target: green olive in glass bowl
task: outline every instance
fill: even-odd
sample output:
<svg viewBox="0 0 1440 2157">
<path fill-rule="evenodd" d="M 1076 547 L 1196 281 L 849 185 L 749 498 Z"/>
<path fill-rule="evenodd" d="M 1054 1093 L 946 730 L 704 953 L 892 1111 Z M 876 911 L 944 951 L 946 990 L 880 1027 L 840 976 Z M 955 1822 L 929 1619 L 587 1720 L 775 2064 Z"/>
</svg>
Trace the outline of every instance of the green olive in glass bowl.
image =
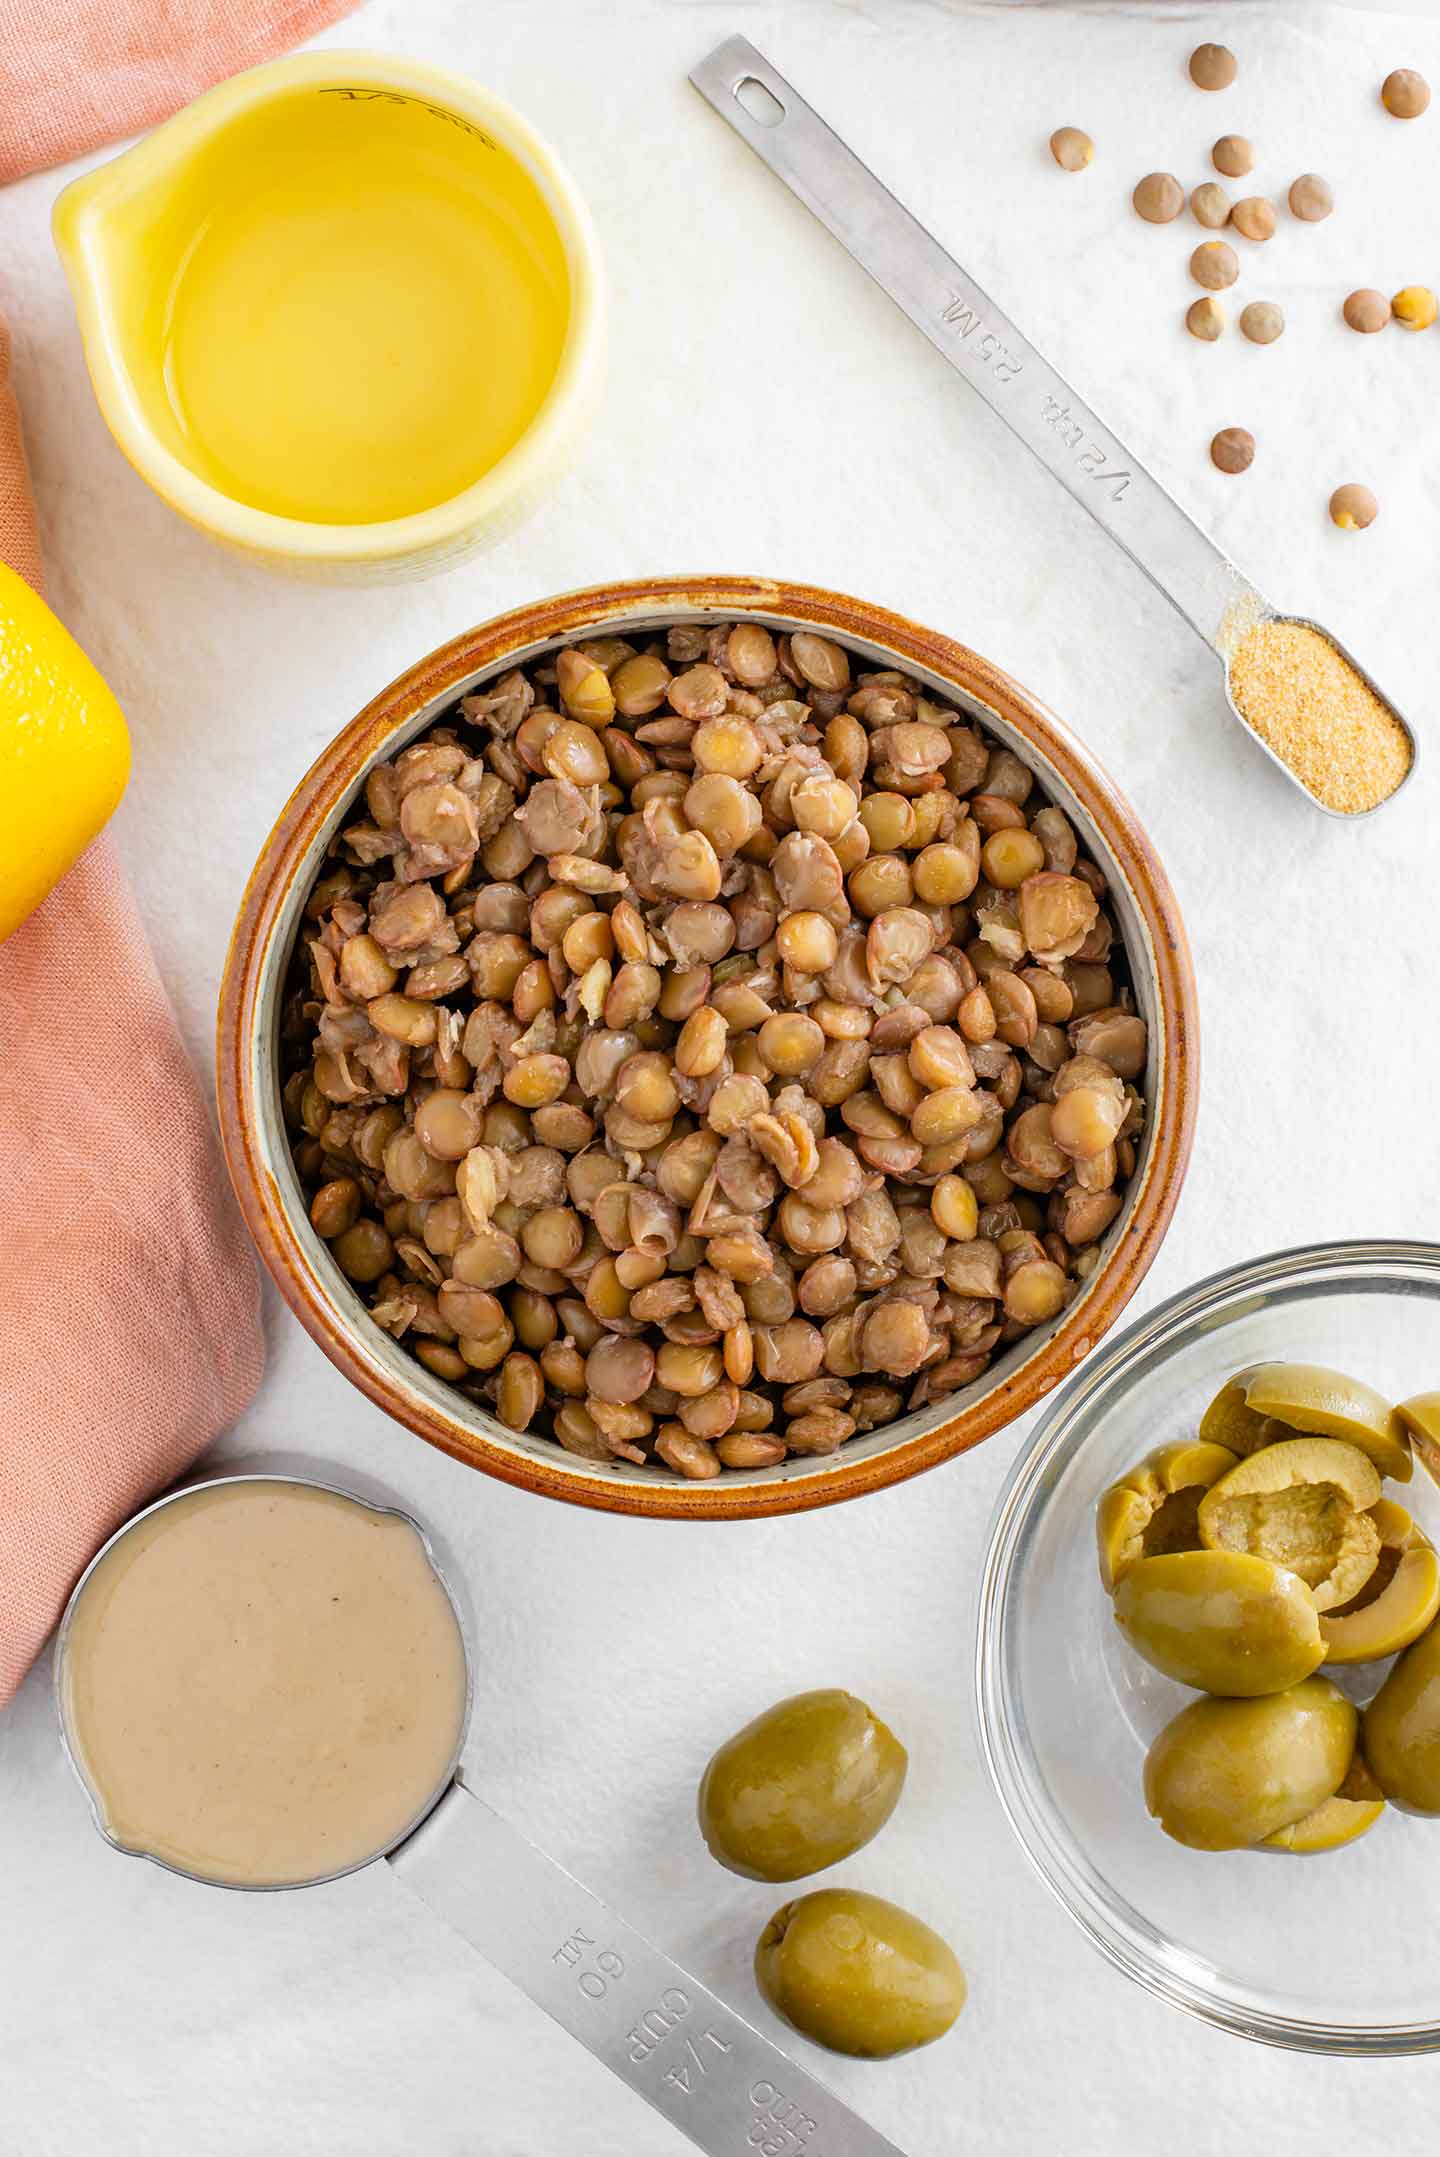
<svg viewBox="0 0 1440 2157">
<path fill-rule="evenodd" d="M 1116 1338 L 1100 1343 L 1039 1418 L 999 1497 L 979 1593 L 977 1684 L 982 1749 L 1008 1818 L 1040 1877 L 1104 1955 L 1147 1990 L 1219 2027 L 1269 2043 L 1340 2054 L 1396 2054 L 1440 2050 L 1440 1963 L 1415 1949 L 1416 1932 L 1440 1921 L 1440 1825 L 1391 1803 L 1372 1830 L 1295 1864 L 1265 1848 L 1196 1852 L 1170 1839 L 1147 1813 L 1141 1786 L 1144 1758 L 1161 1732 L 1197 1696 L 1134 1653 L 1096 1580 L 1095 1511 L 1100 1497 L 1157 1448 L 1195 1440 L 1208 1407 L 1236 1373 L 1264 1364 L 1302 1364 L 1357 1374 L 1389 1403 L 1434 1397 L 1440 1437 L 1440 1245 L 1378 1241 L 1280 1252 L 1224 1271 L 1174 1295 Z M 1414 1473 L 1384 1517 L 1408 1511 L 1424 1538 L 1440 1541 L 1440 1491 L 1417 1444 Z M 1399 1663 L 1321 1664 L 1318 1674 L 1362 1709 Z M 1376 1911 L 1404 1911 L 1402 1924 L 1377 1923 Z"/>
<path fill-rule="evenodd" d="M 1418 1813 L 1440 1815 L 1440 1620 L 1436 1622 L 1400 1656 L 1364 1715 L 1365 1749 L 1377 1782 L 1388 1797 Z"/>
<path fill-rule="evenodd" d="M 1326 1650 L 1313 1594 L 1296 1574 L 1265 1558 L 1235 1551 L 1198 1549 L 1143 1558 L 1127 1569 L 1114 1590 L 1114 1616 L 1133 1648 L 1157 1670 L 1187 1686 L 1220 1696 L 1250 1697 L 1276 1693 L 1303 1680 L 1322 1663 Z"/>
<path fill-rule="evenodd" d="M 1145 1761 L 1144 1788 L 1147 1807 L 1170 1838 L 1193 1849 L 1208 1851 L 1247 1849 L 1303 1819 L 1337 1792 L 1353 1760 L 1358 1726 L 1358 1711 L 1333 1683 L 1322 1677 L 1309 1677 L 1283 1691 L 1244 1699 L 1201 1699 L 1187 1706 L 1156 1736 Z"/>
</svg>

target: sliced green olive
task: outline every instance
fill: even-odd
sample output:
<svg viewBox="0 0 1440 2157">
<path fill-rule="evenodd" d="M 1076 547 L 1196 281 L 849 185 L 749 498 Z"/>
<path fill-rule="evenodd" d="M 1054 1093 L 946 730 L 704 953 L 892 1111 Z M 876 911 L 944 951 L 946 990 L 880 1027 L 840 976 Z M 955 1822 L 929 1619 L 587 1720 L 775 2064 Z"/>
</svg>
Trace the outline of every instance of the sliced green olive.
<svg viewBox="0 0 1440 2157">
<path fill-rule="evenodd" d="M 1431 1625 L 1440 1609 L 1440 1561 L 1432 1547 L 1417 1546 L 1401 1553 L 1389 1582 L 1375 1599 L 1343 1615 L 1326 1614 L 1319 1619 L 1327 1664 L 1345 1664 L 1381 1660 L 1409 1646 Z"/>
<path fill-rule="evenodd" d="M 1397 1405 L 1395 1413 L 1431 1478 L 1440 1484 L 1440 1392 L 1429 1392 L 1414 1396 Z"/>
<path fill-rule="evenodd" d="M 1172 1442 L 1157 1449 L 1104 1492 L 1097 1506 L 1097 1539 L 1102 1580 L 1108 1591 L 1140 1558 L 1172 1550 L 1198 1547 L 1197 1511 L 1200 1494 L 1237 1463 L 1234 1451 L 1196 1439 Z"/>
<path fill-rule="evenodd" d="M 1309 1675 L 1324 1659 L 1325 1649 L 1313 1595 L 1296 1574 L 1264 1558 L 1230 1551 L 1201 1550 L 1143 1558 L 1128 1569 L 1115 1590 L 1115 1618 L 1136 1650 L 1157 1669 L 1180 1682 L 1216 1695 L 1250 1697 L 1279 1692 Z"/>
<path fill-rule="evenodd" d="M 1358 1750 L 1340 1788 L 1308 1815 L 1266 1838 L 1262 1847 L 1297 1854 L 1315 1854 L 1339 1848 L 1360 1838 L 1376 1823 L 1385 1808 L 1385 1799 Z"/>
<path fill-rule="evenodd" d="M 1333 1605 L 1326 1615 L 1330 1618 L 1345 1618 L 1375 1602 L 1389 1586 L 1406 1551 L 1412 1547 L 1431 1548 L 1430 1541 L 1405 1508 L 1383 1496 L 1369 1512 L 1380 1536 L 1380 1546 L 1374 1571 L 1356 1594 L 1342 1604 Z"/>
<path fill-rule="evenodd" d="M 1430 1547 L 1430 1539 L 1405 1507 L 1392 1499 L 1382 1496 L 1371 1510 L 1381 1538 L 1382 1549 L 1391 1548 L 1399 1553 L 1417 1545 Z"/>
<path fill-rule="evenodd" d="M 1375 1389 L 1338 1371 L 1308 1364 L 1278 1363 L 1264 1366 L 1248 1379 L 1245 1392 L 1247 1406 L 1262 1416 L 1274 1417 L 1292 1429 L 1344 1440 L 1367 1454 L 1381 1475 L 1407 1482 L 1414 1471 L 1406 1427 L 1388 1402 Z"/>
<path fill-rule="evenodd" d="M 1150 1556 L 1197 1550 L 1201 1547 L 1198 1525 L 1198 1509 L 1206 1487 L 1203 1483 L 1186 1486 L 1167 1496 L 1146 1525 L 1142 1538 L 1143 1555 Z"/>
<path fill-rule="evenodd" d="M 1381 1500 L 1380 1476 L 1366 1453 L 1345 1441 L 1319 1437 L 1294 1437 L 1273 1444 L 1237 1463 L 1212 1485 L 1206 1502 L 1218 1502 L 1222 1496 L 1269 1495 L 1317 1484 L 1336 1486 L 1356 1510 L 1367 1511 Z"/>
<path fill-rule="evenodd" d="M 1353 1704 L 1327 1679 L 1312 1675 L 1283 1692 L 1253 1699 L 1201 1699 L 1180 1712 L 1155 1739 L 1145 1761 L 1144 1788 L 1148 1809 L 1168 1835 L 1191 1848 L 1215 1850 L 1249 1847 L 1309 1815 L 1339 1788 L 1353 1757 L 1358 1717 Z"/>
<path fill-rule="evenodd" d="M 1248 1384 L 1265 1366 L 1255 1365 L 1236 1373 L 1219 1389 L 1201 1417 L 1198 1436 L 1203 1441 L 1220 1445 L 1240 1456 L 1249 1454 L 1270 1441 L 1265 1432 L 1266 1418 L 1249 1407 L 1245 1398 Z"/>
<path fill-rule="evenodd" d="M 1425 1814 L 1440 1814 L 1440 1623 L 1435 1623 L 1400 1656 L 1366 1710 L 1364 1720 L 1364 1752 L 1376 1780 L 1388 1799 Z"/>
<path fill-rule="evenodd" d="M 1322 1437 L 1303 1437 L 1276 1443 L 1244 1459 L 1212 1485 L 1199 1506 L 1198 1526 L 1207 1548 L 1246 1551 L 1291 1569 L 1310 1587 L 1321 1612 L 1351 1599 L 1375 1571 L 1381 1536 L 1370 1511 L 1380 1498 L 1380 1478 L 1370 1457 L 1345 1441 Z"/>
<path fill-rule="evenodd" d="M 1106 1489 L 1097 1504 L 1096 1530 L 1101 1583 L 1111 1592 L 1126 1569 L 1143 1555 L 1144 1530 L 1158 1508 L 1159 1501 L 1152 1501 L 1134 1489 L 1118 1484 Z"/>
</svg>

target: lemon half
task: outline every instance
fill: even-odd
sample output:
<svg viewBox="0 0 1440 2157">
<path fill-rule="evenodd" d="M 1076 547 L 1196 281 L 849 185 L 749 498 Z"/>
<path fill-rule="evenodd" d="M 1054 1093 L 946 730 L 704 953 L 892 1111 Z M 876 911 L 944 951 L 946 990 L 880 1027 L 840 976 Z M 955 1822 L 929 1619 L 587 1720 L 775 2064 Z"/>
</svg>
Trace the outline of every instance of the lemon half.
<svg viewBox="0 0 1440 2157">
<path fill-rule="evenodd" d="M 0 563 L 0 941 L 7 937 L 41 902 L 108 821 L 123 793 L 130 767 L 129 736 L 120 706 L 95 667 L 40 597 L 11 569 Z"/>
</svg>

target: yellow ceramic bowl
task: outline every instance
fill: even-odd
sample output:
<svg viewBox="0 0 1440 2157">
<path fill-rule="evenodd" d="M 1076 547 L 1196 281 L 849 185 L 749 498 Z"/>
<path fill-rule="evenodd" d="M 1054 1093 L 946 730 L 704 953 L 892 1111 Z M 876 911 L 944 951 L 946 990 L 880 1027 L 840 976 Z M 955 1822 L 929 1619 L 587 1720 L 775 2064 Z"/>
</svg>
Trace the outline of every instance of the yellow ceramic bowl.
<svg viewBox="0 0 1440 2157">
<path fill-rule="evenodd" d="M 412 576 L 449 564 L 509 527 L 534 504 L 573 445 L 597 399 L 603 354 L 603 280 L 589 212 L 552 152 L 508 105 L 473 83 L 423 63 L 386 54 L 323 52 L 290 57 L 234 78 L 202 96 L 124 155 L 71 183 L 55 205 L 55 239 L 74 293 L 91 378 L 106 422 L 135 469 L 172 507 L 215 538 L 298 573 L 349 578 Z"/>
</svg>

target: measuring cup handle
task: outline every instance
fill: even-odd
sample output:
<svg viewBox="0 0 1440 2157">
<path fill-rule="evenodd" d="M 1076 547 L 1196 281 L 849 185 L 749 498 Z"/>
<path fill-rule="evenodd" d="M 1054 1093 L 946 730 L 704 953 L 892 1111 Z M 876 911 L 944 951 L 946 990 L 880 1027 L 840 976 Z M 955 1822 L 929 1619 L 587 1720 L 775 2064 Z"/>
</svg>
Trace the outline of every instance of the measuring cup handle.
<svg viewBox="0 0 1440 2157">
<path fill-rule="evenodd" d="M 398 1878 L 577 2041 L 712 2157 L 903 2157 L 901 2152 L 682 1968 L 652 1945 L 461 1782 L 455 1783 L 420 1828 L 387 1859 Z"/>
</svg>

